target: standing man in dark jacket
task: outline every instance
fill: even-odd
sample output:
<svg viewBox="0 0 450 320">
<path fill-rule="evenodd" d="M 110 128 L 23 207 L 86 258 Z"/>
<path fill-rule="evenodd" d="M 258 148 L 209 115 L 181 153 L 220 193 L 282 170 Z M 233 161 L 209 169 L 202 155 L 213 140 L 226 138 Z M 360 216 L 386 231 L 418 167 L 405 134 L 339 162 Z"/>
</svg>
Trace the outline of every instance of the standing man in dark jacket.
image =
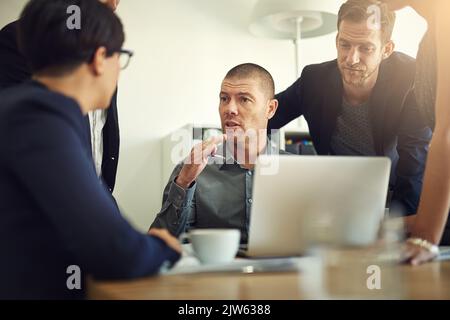
<svg viewBox="0 0 450 320">
<path fill-rule="evenodd" d="M 308 124 L 317 153 L 323 155 L 368 156 L 388 156 L 393 162 L 390 184 L 392 195 L 391 208 L 403 214 L 410 215 L 416 212 L 422 186 L 422 180 L 431 133 L 431 129 L 423 121 L 413 95 L 408 95 L 414 83 L 415 71 L 415 60 L 401 53 L 393 52 L 394 46 L 391 37 L 395 21 L 395 13 L 388 10 L 385 4 L 377 6 L 380 11 L 380 22 L 377 29 L 376 21 L 371 21 L 370 7 L 379 3 L 373 0 L 349 0 L 341 6 L 338 19 L 338 34 L 336 40 L 338 59 L 331 61 L 305 67 L 300 78 L 290 87 L 276 96 L 279 102 L 279 108 L 273 119 L 269 122 L 269 129 L 277 129 L 303 114 Z"/>
<path fill-rule="evenodd" d="M 90 113 L 86 119 L 87 129 L 90 133 L 93 158 L 98 176 L 102 178 L 108 190 L 112 193 L 114 189 L 118 162 L 120 141 L 117 105 L 117 91 L 111 101 L 110 108 L 106 111 L 101 110 Z M 17 43 L 17 37 L 18 21 L 14 21 L 3 28 L 0 32 L 0 90 L 22 83 L 31 78 L 31 71 L 27 62 L 23 55 L 19 51 Z M 99 0 L 107 4 L 114 12 L 121 0 Z"/>
</svg>

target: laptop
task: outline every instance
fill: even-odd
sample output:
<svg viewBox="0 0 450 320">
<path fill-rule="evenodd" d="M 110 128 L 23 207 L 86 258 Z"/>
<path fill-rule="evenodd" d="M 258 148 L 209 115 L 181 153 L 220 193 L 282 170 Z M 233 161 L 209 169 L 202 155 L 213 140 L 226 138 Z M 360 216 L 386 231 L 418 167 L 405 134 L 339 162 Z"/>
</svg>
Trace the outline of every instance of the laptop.
<svg viewBox="0 0 450 320">
<path fill-rule="evenodd" d="M 239 253 L 248 257 L 267 257 L 296 256 L 305 254 L 311 244 L 318 242 L 355 246 L 366 246 L 372 244 L 376 239 L 385 211 L 391 163 L 389 158 L 377 157 L 300 156 L 283 155 L 264 155 L 259 157 L 256 165 L 253 189 L 253 205 L 251 209 L 248 244 L 246 250 Z"/>
</svg>

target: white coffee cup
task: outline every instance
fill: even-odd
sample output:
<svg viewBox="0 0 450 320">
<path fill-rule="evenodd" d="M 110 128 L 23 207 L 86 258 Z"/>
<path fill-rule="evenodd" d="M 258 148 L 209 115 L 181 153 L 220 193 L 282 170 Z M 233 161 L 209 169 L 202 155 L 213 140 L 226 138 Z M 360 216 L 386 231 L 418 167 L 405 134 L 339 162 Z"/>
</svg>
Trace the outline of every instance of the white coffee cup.
<svg viewBox="0 0 450 320">
<path fill-rule="evenodd" d="M 236 229 L 193 229 L 185 236 L 191 241 L 193 250 L 200 262 L 204 264 L 221 264 L 230 263 L 235 257 L 238 251 L 240 242 L 240 230 Z"/>
</svg>

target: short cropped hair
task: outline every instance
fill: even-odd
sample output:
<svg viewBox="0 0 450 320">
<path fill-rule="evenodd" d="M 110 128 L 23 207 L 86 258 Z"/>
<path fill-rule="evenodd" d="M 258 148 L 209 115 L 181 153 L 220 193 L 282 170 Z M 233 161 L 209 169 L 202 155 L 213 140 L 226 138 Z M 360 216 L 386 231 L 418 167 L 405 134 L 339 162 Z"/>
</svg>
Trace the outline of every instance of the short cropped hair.
<svg viewBox="0 0 450 320">
<path fill-rule="evenodd" d="M 378 0 L 349 0 L 340 7 L 338 15 L 338 22 L 337 26 L 339 31 L 342 20 L 358 23 L 362 22 L 366 22 L 374 13 L 368 12 L 368 8 L 374 5 L 378 6 L 380 15 L 381 33 L 382 42 L 386 43 L 391 40 L 396 18 L 395 12 L 390 11 L 386 3 L 383 3 Z"/>
<path fill-rule="evenodd" d="M 125 38 L 122 24 L 120 20 L 107 5 L 97 0 L 31 0 L 25 7 L 20 17 L 18 25 L 18 42 L 20 51 L 27 60 L 32 73 L 57 76 L 72 71 L 83 63 L 91 63 L 97 48 L 104 46 L 107 50 L 107 56 L 111 56 L 122 48 Z M 76 5 L 80 10 L 80 28 L 72 28 L 68 22 L 73 14 L 69 7 Z"/>
<path fill-rule="evenodd" d="M 256 64 L 250 63 L 245 63 L 234 67 L 226 74 L 225 79 L 236 78 L 236 79 L 251 78 L 256 78 L 260 81 L 261 87 L 270 99 L 273 99 L 275 94 L 275 88 L 274 81 L 270 73 L 264 68 Z"/>
</svg>

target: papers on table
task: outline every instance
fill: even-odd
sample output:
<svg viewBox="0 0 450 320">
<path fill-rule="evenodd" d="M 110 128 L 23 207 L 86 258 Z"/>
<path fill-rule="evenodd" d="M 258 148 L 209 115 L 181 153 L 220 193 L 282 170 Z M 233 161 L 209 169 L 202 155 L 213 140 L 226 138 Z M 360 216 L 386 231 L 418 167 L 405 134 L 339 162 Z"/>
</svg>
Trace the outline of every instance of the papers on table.
<svg viewBox="0 0 450 320">
<path fill-rule="evenodd" d="M 161 269 L 160 274 L 167 275 L 201 273 L 212 273 L 217 272 L 221 273 L 225 272 L 244 273 L 269 272 L 298 271 L 302 268 L 300 266 L 305 258 L 294 257 L 290 258 L 255 259 L 251 259 L 237 258 L 230 263 L 226 264 L 213 265 L 207 264 L 201 264 L 199 260 L 192 254 L 192 250 L 189 246 L 183 245 L 183 257 L 177 262 L 173 268 L 169 268 L 165 267 Z"/>
</svg>

